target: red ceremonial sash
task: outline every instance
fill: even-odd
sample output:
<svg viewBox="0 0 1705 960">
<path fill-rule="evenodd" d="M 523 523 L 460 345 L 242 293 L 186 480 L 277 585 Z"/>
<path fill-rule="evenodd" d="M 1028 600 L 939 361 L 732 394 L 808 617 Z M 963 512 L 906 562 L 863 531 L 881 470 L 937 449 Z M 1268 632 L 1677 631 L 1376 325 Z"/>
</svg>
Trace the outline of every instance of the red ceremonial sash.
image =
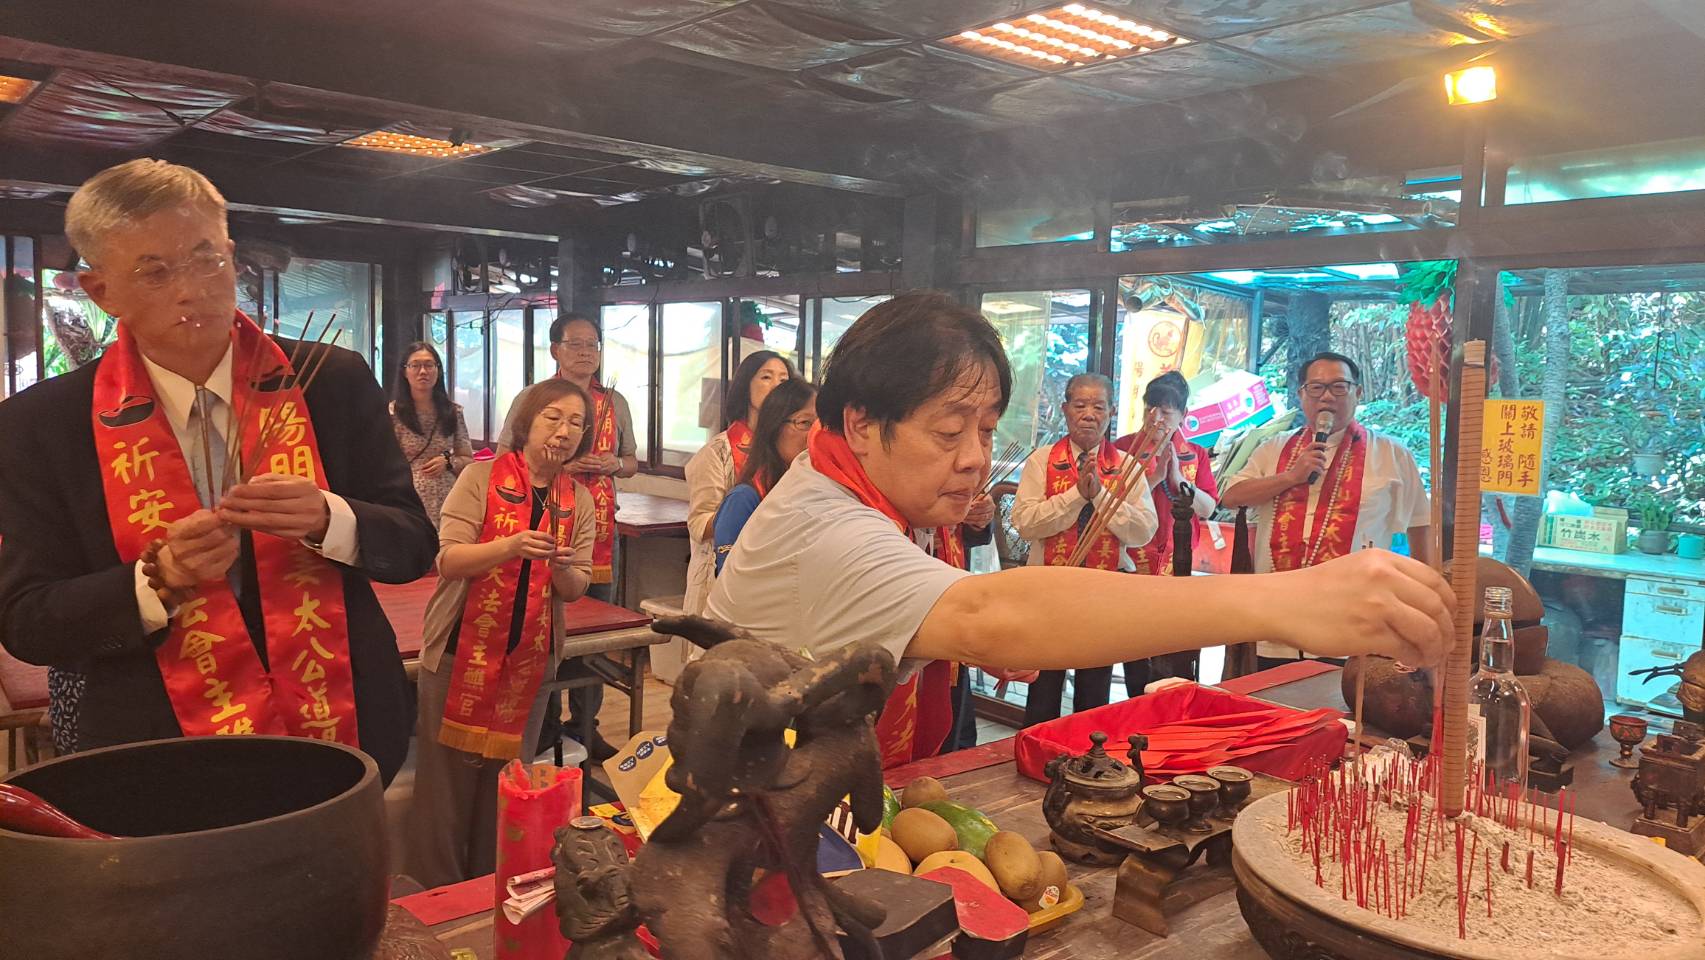
<svg viewBox="0 0 1705 960">
<path fill-rule="evenodd" d="M 616 510 L 614 477 L 608 474 L 581 473 L 574 478 L 587 488 L 593 502 L 595 533 L 591 579 L 593 583 L 612 583 L 612 560 L 616 528 L 615 519 Z M 596 454 L 615 454 L 618 442 L 614 403 L 608 390 L 595 382 L 589 388 L 593 399 L 593 442 L 589 452 Z"/>
<path fill-rule="evenodd" d="M 1049 452 L 1045 482 L 1045 495 L 1051 497 L 1066 493 L 1075 487 L 1079 479 L 1077 466 L 1068 437 L 1060 440 Z M 1075 522 L 1059 533 L 1044 539 L 1042 544 L 1045 565 L 1066 565 L 1076 549 L 1080 535 Z M 1110 533 L 1103 533 L 1090 548 L 1084 564 L 1090 569 L 1118 570 L 1121 545 L 1117 537 Z M 1104 440 L 1098 452 L 1096 468 L 1103 487 L 1111 489 L 1116 483 L 1120 468 L 1119 454 L 1111 443 Z"/>
<path fill-rule="evenodd" d="M 1310 531 L 1305 539 L 1303 530 L 1310 490 L 1308 484 L 1299 484 L 1279 495 L 1275 502 L 1270 543 L 1274 571 L 1287 571 L 1314 565 L 1350 553 L 1354 548 L 1353 538 L 1359 513 L 1368 443 L 1365 429 L 1358 423 L 1352 423 L 1321 482 L 1321 494 L 1316 507 Z M 1313 429 L 1305 427 L 1288 439 L 1281 453 L 1278 471 L 1282 473 L 1294 465 L 1306 445 L 1313 442 Z"/>
<path fill-rule="evenodd" d="M 737 420 L 728 427 L 726 435 L 730 450 L 733 473 L 736 480 L 742 476 L 748 459 L 753 432 L 744 420 Z"/>
<path fill-rule="evenodd" d="M 953 663 L 936 659 L 894 689 L 875 725 L 883 769 L 937 754 L 952 728 L 951 688 Z M 885 514 L 909 539 L 910 527 L 886 496 L 874 486 L 842 435 L 814 427 L 807 442 L 813 468 L 850 491 L 860 502 Z M 956 539 L 961 569 L 965 552 L 958 526 L 951 528 L 956 536 L 942 540 L 942 529 L 937 529 L 937 540 L 947 551 Z"/>
<path fill-rule="evenodd" d="M 1167 493 L 1165 484 L 1157 484 L 1152 491 L 1152 498 L 1158 521 L 1157 531 L 1148 544 L 1138 547 L 1128 547 L 1127 551 L 1134 564 L 1136 573 L 1150 575 L 1171 575 L 1173 526 L 1171 497 Z M 1184 439 L 1175 433 L 1173 439 L 1175 452 L 1180 459 L 1180 473 L 1185 481 L 1194 485 L 1201 465 L 1209 455 L 1205 449 Z M 1192 520 L 1192 531 L 1199 530 L 1200 518 Z M 1191 453 L 1195 455 L 1188 460 L 1182 459 Z"/>
<path fill-rule="evenodd" d="M 256 532 L 252 542 L 270 672 L 264 668 L 229 583 L 224 578 L 199 584 L 173 617 L 166 640 L 156 649 L 156 660 L 175 715 L 184 735 L 241 734 L 295 735 L 359 745 L 342 578 L 337 567 L 300 542 Z M 93 389 L 93 429 L 111 530 L 121 562 L 133 564 L 151 542 L 163 538 L 169 526 L 202 506 L 188 465 L 127 326 L 120 324 L 117 340 L 101 355 Z M 283 352 L 240 312 L 234 316 L 230 410 L 244 413 L 246 423 L 227 429 L 228 443 L 240 433 L 247 447 L 227 453 L 267 472 L 305 477 L 328 489 L 312 423 L 300 388 L 282 386 L 289 363 Z M 264 426 L 272 434 L 264 450 L 255 450 Z"/>
<path fill-rule="evenodd" d="M 530 562 L 527 582 L 518 582 L 523 559 L 518 557 L 495 567 L 470 585 L 457 637 L 457 651 L 438 736 L 440 744 L 488 758 L 507 759 L 520 757 L 527 717 L 551 656 L 550 613 L 551 563 L 537 560 Z M 533 488 L 523 454 L 513 450 L 494 461 L 486 493 L 486 506 L 479 542 L 486 543 L 530 528 Z M 556 483 L 556 510 L 543 510 L 537 529 L 555 536 L 560 549 L 573 529 L 574 481 Z M 520 642 L 509 652 L 516 590 L 526 591 Z"/>
</svg>

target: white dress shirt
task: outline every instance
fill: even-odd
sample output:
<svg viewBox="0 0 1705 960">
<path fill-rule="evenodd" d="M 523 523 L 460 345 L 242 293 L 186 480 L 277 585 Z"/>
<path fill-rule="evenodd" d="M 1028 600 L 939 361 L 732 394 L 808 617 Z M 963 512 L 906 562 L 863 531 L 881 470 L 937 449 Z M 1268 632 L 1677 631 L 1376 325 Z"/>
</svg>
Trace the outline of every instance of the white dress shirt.
<svg viewBox="0 0 1705 960">
<path fill-rule="evenodd" d="M 1055 445 L 1050 444 L 1034 451 L 1025 461 L 1012 510 L 1013 524 L 1018 534 L 1030 543 L 1028 565 L 1043 565 L 1043 541 L 1075 525 L 1083 507 L 1091 503 L 1081 495 L 1075 483 L 1065 492 L 1052 496 L 1047 495 L 1048 460 Z M 1113 512 L 1106 531 L 1118 539 L 1122 547 L 1140 547 L 1148 543 L 1158 529 L 1158 520 L 1152 503 L 1152 490 L 1142 471 L 1138 470 L 1123 501 Z M 1104 485 L 1097 492 L 1093 505 L 1099 510 L 1114 497 Z M 1122 548 L 1119 553 L 1121 570 L 1136 569 Z M 1075 443 L 1068 443 L 1071 457 L 1075 463 L 1085 453 Z M 1127 455 L 1117 450 L 1118 463 L 1123 464 Z"/>
<path fill-rule="evenodd" d="M 1370 546 L 1388 550 L 1396 533 L 1430 525 L 1430 502 L 1413 455 L 1401 442 L 1368 428 L 1368 448 L 1364 464 L 1360 506 L 1350 546 L 1352 552 Z M 1279 471 L 1283 448 L 1293 434 L 1283 434 L 1264 441 L 1235 476 L 1221 485 L 1227 491 L 1243 480 L 1275 476 Z M 1257 573 L 1273 572 L 1271 537 L 1274 501 L 1252 506 L 1251 548 Z M 1315 514 L 1325 485 L 1323 481 L 1311 485 L 1302 529 L 1306 538 L 1312 531 Z M 1259 655 L 1270 657 L 1295 657 L 1301 655 L 1295 648 L 1263 641 L 1257 648 Z M 1330 465 L 1349 430 L 1341 430 L 1328 440 L 1326 456 Z"/>
<path fill-rule="evenodd" d="M 144 355 L 142 359 L 160 405 L 186 458 L 195 459 L 202 457 L 199 433 L 191 433 L 189 422 L 195 402 L 196 384 L 152 361 Z M 344 498 L 328 490 L 323 492 L 329 509 L 329 523 L 321 544 L 304 543 L 329 560 L 352 566 L 359 561 L 359 548 L 355 514 Z M 232 408 L 229 402 L 232 392 L 232 352 L 229 347 L 203 387 L 214 397 L 206 414 L 221 437 L 228 437 Z M 142 572 L 142 562 L 135 563 L 135 589 L 144 633 L 151 633 L 167 626 L 170 615 Z M 227 451 L 230 456 L 240 456 L 237 451 Z"/>
</svg>

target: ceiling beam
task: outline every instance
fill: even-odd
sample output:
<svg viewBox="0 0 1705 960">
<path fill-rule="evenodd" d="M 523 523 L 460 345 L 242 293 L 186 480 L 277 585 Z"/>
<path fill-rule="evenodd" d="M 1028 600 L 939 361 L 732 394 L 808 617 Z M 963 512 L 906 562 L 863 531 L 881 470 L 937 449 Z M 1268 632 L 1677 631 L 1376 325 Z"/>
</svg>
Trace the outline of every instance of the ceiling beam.
<svg viewBox="0 0 1705 960">
<path fill-rule="evenodd" d="M 399 181 L 363 182 L 304 176 L 283 168 L 260 170 L 252 163 L 234 155 L 229 163 L 198 161 L 195 165 L 216 184 L 233 208 L 293 217 L 330 217 L 346 222 L 553 240 L 564 225 L 561 209 L 521 209 L 493 203 L 477 194 L 459 194 Z M 8 144 L 0 152 L 0 181 L 52 187 L 67 195 L 83 181 L 110 164 L 110 155 L 92 155 Z"/>
<path fill-rule="evenodd" d="M 0 57 L 78 69 L 146 73 L 149 64 L 165 64 L 225 80 L 240 78 L 336 94 L 340 106 L 392 120 L 405 119 L 437 126 L 478 129 L 485 136 L 515 137 L 710 168 L 723 172 L 882 195 L 903 196 L 900 185 L 847 172 L 857 161 L 833 155 L 841 149 L 856 157 L 858 144 L 840 144 L 836 138 L 753 137 L 750 130 L 710 121 L 686 105 L 671 113 L 636 109 L 631 93 L 615 81 L 575 69 L 572 59 L 540 47 L 481 50 L 467 34 L 445 29 L 443 38 L 399 36 L 395 23 L 382 17 L 330 25 L 294 4 L 232 4 L 199 0 L 172 2 L 169 16 L 158 9 L 165 4 L 118 0 L 64 0 L 50 17 L 28 4 L 0 4 Z"/>
</svg>

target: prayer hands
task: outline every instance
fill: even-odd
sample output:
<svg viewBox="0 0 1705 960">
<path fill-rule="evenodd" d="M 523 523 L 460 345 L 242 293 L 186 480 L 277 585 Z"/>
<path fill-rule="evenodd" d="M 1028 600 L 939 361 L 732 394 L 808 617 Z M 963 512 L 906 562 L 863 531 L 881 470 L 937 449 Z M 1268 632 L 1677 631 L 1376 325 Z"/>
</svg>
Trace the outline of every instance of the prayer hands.
<svg viewBox="0 0 1705 960">
<path fill-rule="evenodd" d="M 330 518 L 330 510 L 323 491 L 310 480 L 293 475 L 264 474 L 231 488 L 225 495 L 218 508 L 218 519 L 235 526 L 288 539 L 307 539 L 316 543 L 325 537 Z"/>
<path fill-rule="evenodd" d="M 1080 472 L 1077 488 L 1080 495 L 1086 500 L 1093 502 L 1098 492 L 1102 487 L 1096 468 L 1092 466 Z"/>
<path fill-rule="evenodd" d="M 557 545 L 553 536 L 547 532 L 535 530 L 526 530 L 509 536 L 507 540 L 510 557 L 534 560 L 555 559 L 558 551 Z"/>
<path fill-rule="evenodd" d="M 1327 470 L 1326 444 L 1311 442 L 1300 454 L 1296 462 L 1285 474 L 1296 485 L 1308 484 L 1310 475 L 1318 473 L 1323 474 Z"/>
<path fill-rule="evenodd" d="M 1445 580 L 1426 565 L 1384 550 L 1365 549 L 1310 568 L 1258 578 L 1274 585 L 1272 599 L 1284 642 L 1319 656 L 1336 658 L 1365 653 L 1387 656 L 1412 666 L 1429 666 L 1442 662 L 1455 641 L 1454 595 Z"/>
<path fill-rule="evenodd" d="M 602 454 L 590 453 L 570 462 L 567 466 L 570 472 L 603 475 L 613 475 L 620 469 L 620 460 L 612 454 Z"/>
<path fill-rule="evenodd" d="M 168 527 L 166 541 L 155 555 L 152 570 L 145 566 L 144 573 L 161 584 L 173 597 L 174 602 L 181 602 L 199 583 L 221 579 L 237 559 L 239 551 L 239 539 L 212 511 L 198 510 Z"/>
<path fill-rule="evenodd" d="M 987 527 L 994 517 L 995 513 L 995 506 L 993 500 L 987 494 L 980 494 L 972 499 L 964 523 L 979 530 Z"/>
<path fill-rule="evenodd" d="M 448 468 L 446 460 L 441 456 L 434 456 L 419 464 L 419 471 L 422 476 L 430 478 L 443 474 Z"/>
</svg>

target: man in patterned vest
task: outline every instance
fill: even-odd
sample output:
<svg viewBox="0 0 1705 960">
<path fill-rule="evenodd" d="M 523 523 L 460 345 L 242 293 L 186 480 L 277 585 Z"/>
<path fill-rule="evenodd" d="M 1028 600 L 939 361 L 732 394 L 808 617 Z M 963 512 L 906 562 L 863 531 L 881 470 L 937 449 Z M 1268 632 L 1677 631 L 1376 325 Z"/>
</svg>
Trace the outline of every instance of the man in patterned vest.
<svg viewBox="0 0 1705 960">
<path fill-rule="evenodd" d="M 1063 408 L 1068 435 L 1035 451 L 1024 464 L 1012 511 L 1013 525 L 1030 544 L 1029 565 L 1067 566 L 1095 512 L 1108 506 L 1127 456 L 1115 448 L 1105 437 L 1112 414 L 1112 383 L 1101 374 L 1083 373 L 1068 380 Z M 1151 483 L 1138 467 L 1104 531 L 1089 548 L 1081 567 L 1105 570 L 1132 569 L 1126 548 L 1146 545 L 1159 527 L 1151 496 Z M 1065 670 L 1050 670 L 1029 686 L 1025 726 L 1059 717 Z M 1112 667 L 1075 670 L 1073 709 L 1078 712 L 1108 703 Z"/>
</svg>

